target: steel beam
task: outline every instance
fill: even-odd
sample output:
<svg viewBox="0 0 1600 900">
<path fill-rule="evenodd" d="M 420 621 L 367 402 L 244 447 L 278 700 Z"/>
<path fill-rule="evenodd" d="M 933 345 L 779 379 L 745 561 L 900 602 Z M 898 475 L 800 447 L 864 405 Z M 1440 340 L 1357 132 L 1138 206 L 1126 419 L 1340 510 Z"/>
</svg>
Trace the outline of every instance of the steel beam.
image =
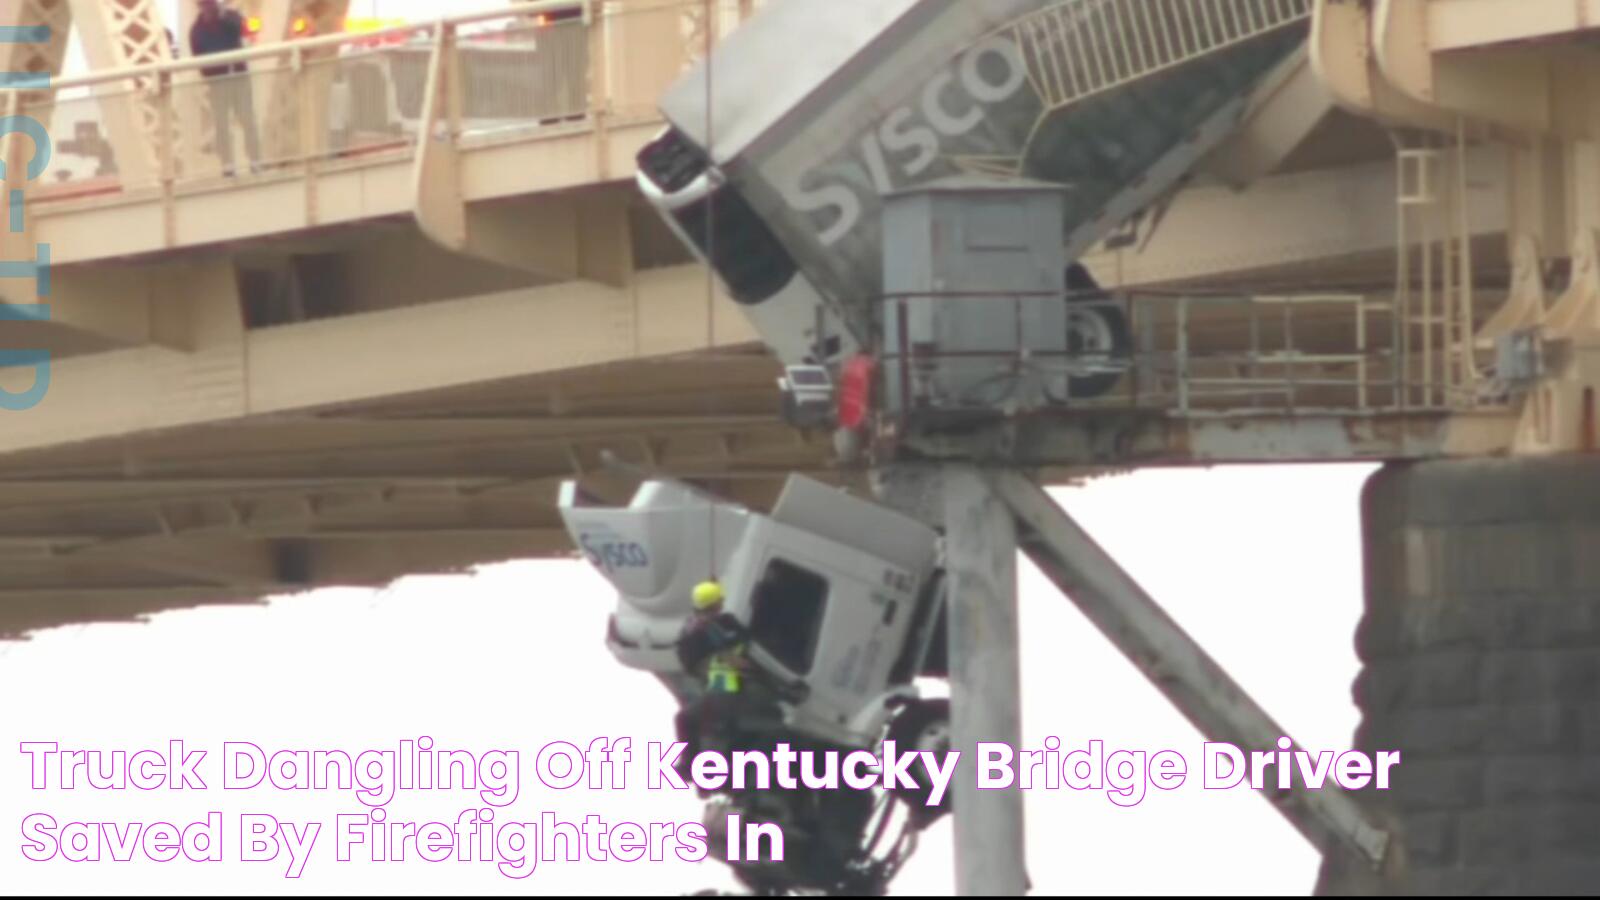
<svg viewBox="0 0 1600 900">
<path fill-rule="evenodd" d="M 751 343 L 756 336 L 731 300 L 708 294 L 703 270 L 693 265 L 639 273 L 631 290 L 612 289 L 592 282 L 552 285 L 264 329 L 199 341 L 194 352 L 178 355 L 164 348 L 148 347 L 62 360 L 54 367 L 50 401 L 29 413 L 29 428 L 0 431 L 0 453 L 10 452 L 267 414 L 302 414 L 314 408 L 389 400 L 593 366 L 705 351 L 708 330 L 722 347 Z M 362 366 L 325 366 L 320 361 L 360 357 Z M 219 288 L 218 295 L 193 295 L 197 308 L 200 300 L 234 299 Z M 440 353 L 442 347 L 465 348 L 460 352 Z"/>
<path fill-rule="evenodd" d="M 20 84 L 12 82 L 9 90 L 21 89 L 19 98 L 22 110 L 48 127 L 52 111 L 50 103 L 54 91 L 38 83 L 39 76 L 60 77 L 72 25 L 71 6 L 64 0 L 9 0 L 0 6 L 0 28 L 18 30 L 6 32 L 12 38 L 0 43 L 0 72 L 8 73 L 12 79 L 22 76 L 34 76 Z"/>
<path fill-rule="evenodd" d="M 271 159 L 281 161 L 326 153 L 326 135 L 318 123 L 326 123 L 327 107 L 334 71 L 329 61 L 337 56 L 337 48 L 321 47 L 305 53 L 301 60 L 303 77 L 261 78 L 269 65 L 283 65 L 262 60 L 254 64 L 258 100 L 266 103 L 262 136 Z M 248 0 L 237 7 L 241 14 L 260 19 L 258 46 L 342 32 L 350 0 Z M 187 36 L 196 16 L 195 0 L 183 0 L 180 13 L 183 33 Z"/>
<path fill-rule="evenodd" d="M 1304 413 L 1294 416 L 1262 414 L 1181 418 L 1158 411 L 1080 410 L 1064 416 L 1042 415 L 960 435 L 909 436 L 905 444 L 926 458 L 946 460 L 971 459 L 987 465 L 1033 468 L 1068 467 L 1246 464 L 1375 461 L 1504 454 L 1513 446 L 1517 418 L 1510 410 L 1492 408 L 1476 411 L 1376 415 L 1351 412 Z"/>
<path fill-rule="evenodd" d="M 170 62 L 172 54 L 160 6 L 153 0 L 68 0 L 88 62 L 97 72 Z M 115 151 L 118 172 L 124 186 L 153 184 L 160 174 L 156 148 L 162 144 L 160 132 L 164 125 L 159 93 L 152 89 L 153 79 L 109 83 L 96 88 L 101 101 L 101 113 Z"/>
<path fill-rule="evenodd" d="M 1226 285 L 1232 291 L 1252 284 L 1277 287 L 1286 284 L 1329 285 L 1328 271 L 1359 276 L 1357 280 L 1392 278 L 1396 233 L 1394 161 L 1392 157 L 1268 176 L 1241 192 L 1227 184 L 1195 185 L 1176 193 L 1157 230 L 1141 232 L 1135 242 L 1110 249 L 1101 244 L 1082 258 L 1103 287 L 1110 289 L 1203 284 Z M 1504 191 L 1507 156 L 1503 147 L 1482 144 L 1468 151 L 1469 188 L 1468 229 L 1474 238 L 1502 241 L 1507 219 Z M 1226 235 L 1218 231 L 1218 222 L 1227 222 Z"/>
<path fill-rule="evenodd" d="M 1159 690 L 1210 740 L 1230 743 L 1241 748 L 1272 749 L 1286 733 L 1091 537 L 1034 482 L 1016 470 L 988 470 L 988 485 L 1016 517 L 1020 545 L 1033 561 Z M 1301 785 L 1263 795 L 1324 855 L 1351 850 L 1376 868 L 1384 862 L 1390 836 L 1377 826 L 1352 796 L 1333 787 L 1312 791 Z"/>
<path fill-rule="evenodd" d="M 978 790 L 976 744 L 995 741 L 1015 748 L 1021 745 L 1020 664 L 1016 577 L 1016 535 L 1010 512 L 976 468 L 956 464 L 943 471 L 946 562 L 949 591 L 949 645 L 951 700 L 951 748 L 961 753 L 953 791 L 956 884 L 958 895 L 1018 896 L 1026 891 L 1023 796 L 1019 790 Z"/>
<path fill-rule="evenodd" d="M 1303 49 L 1285 61 L 1257 88 L 1239 129 L 1205 160 L 1202 168 L 1240 190 L 1272 173 L 1301 146 L 1334 109 L 1332 95 L 1316 76 Z"/>
</svg>

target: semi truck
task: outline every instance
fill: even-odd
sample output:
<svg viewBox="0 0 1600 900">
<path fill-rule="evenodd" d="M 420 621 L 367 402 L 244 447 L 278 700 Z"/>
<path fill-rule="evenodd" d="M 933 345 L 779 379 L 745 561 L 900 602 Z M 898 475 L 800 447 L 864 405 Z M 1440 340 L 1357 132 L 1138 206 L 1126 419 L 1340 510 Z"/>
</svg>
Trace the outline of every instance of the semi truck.
<svg viewBox="0 0 1600 900">
<path fill-rule="evenodd" d="M 1088 298 L 1078 314 L 1060 317 L 1074 333 L 1063 343 L 1097 359 L 1126 346 L 1129 323 L 1106 309 L 1103 291 L 1078 260 L 1098 242 L 1181 186 L 1199 162 L 1235 131 L 1256 85 L 1304 45 L 1312 0 L 772 0 L 665 94 L 659 106 L 670 125 L 638 156 L 638 186 L 674 231 L 719 277 L 774 354 L 791 370 L 783 384 L 804 395 L 788 406 L 813 414 L 826 379 L 873 368 L 852 365 L 880 348 L 884 202 L 897 193 L 971 176 L 1048 183 L 1064 189 L 1059 238 L 1067 265 L 1062 302 Z M 897 512 L 797 476 L 769 515 L 746 509 L 666 480 L 647 480 L 626 508 L 586 502 L 577 483 L 564 487 L 560 507 L 576 544 L 619 591 L 607 643 L 621 663 L 656 674 L 686 707 L 701 690 L 673 653 L 697 582 L 711 577 L 727 587 L 728 610 L 750 630 L 755 662 L 783 688 L 766 740 L 827 747 L 948 746 L 948 704 L 923 688 L 944 674 L 944 591 L 938 532 Z M 865 806 L 812 792 L 755 791 L 714 800 L 785 820 L 800 834 L 832 835 L 783 868 L 735 868 L 757 892 L 881 893 L 933 815 L 917 813 L 917 797 L 893 797 Z M 1070 400 L 1111 390 L 1116 375 L 1073 378 Z M 886 853 L 877 853 L 893 801 L 901 801 L 903 829 Z"/>
<path fill-rule="evenodd" d="M 771 350 L 788 366 L 823 366 L 836 374 L 844 360 L 878 345 L 876 299 L 883 293 L 881 212 L 887 195 L 963 175 L 1026 179 L 1062 185 L 1069 192 L 1061 235 L 1069 263 L 1183 183 L 1198 161 L 1229 137 L 1247 107 L 1252 87 L 1304 44 L 1310 16 L 1309 0 L 773 0 L 667 92 L 659 105 L 670 126 L 638 156 L 638 186 L 687 245 L 715 270 Z M 1090 272 L 1078 265 L 1066 280 L 1095 310 L 1067 316 L 1070 345 L 1093 357 L 1126 351 L 1128 323 L 1109 310 Z M 1103 395 L 1117 379 L 1076 378 L 1075 395 Z"/>
</svg>

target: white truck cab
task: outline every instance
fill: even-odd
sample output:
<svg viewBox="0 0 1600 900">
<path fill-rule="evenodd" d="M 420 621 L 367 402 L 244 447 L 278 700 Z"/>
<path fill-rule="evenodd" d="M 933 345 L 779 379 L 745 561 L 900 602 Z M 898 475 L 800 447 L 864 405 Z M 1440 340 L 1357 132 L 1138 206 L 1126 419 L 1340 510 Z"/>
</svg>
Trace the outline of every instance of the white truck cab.
<svg viewBox="0 0 1600 900">
<path fill-rule="evenodd" d="M 566 526 L 589 561 L 619 590 L 618 605 L 608 632 L 608 647 L 621 662 L 674 683 L 681 697 L 699 689 L 687 681 L 676 656 L 677 641 L 692 613 L 692 586 L 714 577 L 725 589 L 724 609 L 749 629 L 751 659 L 766 676 L 796 692 L 783 710 L 786 726 L 807 738 L 855 748 L 875 748 L 901 700 L 916 700 L 915 678 L 942 655 L 937 534 L 919 521 L 798 474 L 791 477 L 770 516 L 712 499 L 686 486 L 656 480 L 642 484 L 627 508 L 586 504 L 576 483 L 564 484 L 558 504 Z"/>
<path fill-rule="evenodd" d="M 778 358 L 787 365 L 834 366 L 861 348 L 853 331 L 790 255 L 781 242 L 740 193 L 729 185 L 721 172 L 676 129 L 667 129 L 640 154 L 637 186 L 676 236 L 719 275 L 727 291 Z"/>
</svg>

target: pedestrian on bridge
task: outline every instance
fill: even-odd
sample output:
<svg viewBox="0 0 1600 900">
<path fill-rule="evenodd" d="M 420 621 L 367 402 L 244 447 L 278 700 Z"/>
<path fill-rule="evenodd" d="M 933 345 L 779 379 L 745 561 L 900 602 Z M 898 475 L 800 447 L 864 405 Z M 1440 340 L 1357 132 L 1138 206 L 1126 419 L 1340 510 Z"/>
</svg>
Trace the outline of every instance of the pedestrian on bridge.
<svg viewBox="0 0 1600 900">
<path fill-rule="evenodd" d="M 201 72 L 207 82 L 215 131 L 215 148 L 228 177 L 235 175 L 231 128 L 233 119 L 237 119 L 242 130 L 253 173 L 257 172 L 261 151 L 248 64 L 242 62 L 201 68 Z M 221 9 L 219 0 L 199 0 L 198 14 L 190 33 L 190 46 L 193 56 L 199 56 L 237 51 L 244 47 L 245 24 L 238 11 Z"/>
</svg>

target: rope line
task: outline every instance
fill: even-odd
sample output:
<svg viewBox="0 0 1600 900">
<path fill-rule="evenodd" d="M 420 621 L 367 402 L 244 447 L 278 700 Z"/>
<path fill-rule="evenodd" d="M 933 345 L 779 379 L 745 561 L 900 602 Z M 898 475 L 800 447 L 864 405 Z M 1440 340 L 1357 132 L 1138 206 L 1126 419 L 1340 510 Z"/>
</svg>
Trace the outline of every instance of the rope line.
<svg viewBox="0 0 1600 900">
<path fill-rule="evenodd" d="M 705 0 L 703 24 L 704 33 L 705 95 L 705 140 L 708 166 L 706 175 L 713 180 L 706 201 L 706 245 L 707 261 L 706 284 L 706 349 L 708 353 L 715 353 L 714 318 L 715 312 L 716 244 L 716 213 L 715 152 L 713 103 L 714 95 L 713 87 L 714 71 L 713 54 L 716 26 L 714 0 Z M 708 581 L 717 581 L 716 560 L 717 553 L 716 502 L 708 497 L 708 544 L 707 559 Z"/>
</svg>

